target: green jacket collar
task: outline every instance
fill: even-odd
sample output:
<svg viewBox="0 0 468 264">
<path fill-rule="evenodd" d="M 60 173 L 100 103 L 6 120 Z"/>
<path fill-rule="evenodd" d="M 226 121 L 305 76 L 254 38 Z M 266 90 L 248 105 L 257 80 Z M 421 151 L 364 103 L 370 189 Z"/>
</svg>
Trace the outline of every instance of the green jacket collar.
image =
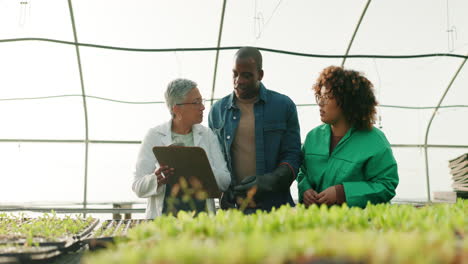
<svg viewBox="0 0 468 264">
<path fill-rule="evenodd" d="M 335 150 L 336 150 L 348 140 L 356 130 L 355 127 L 351 127 L 346 133 L 335 148 Z M 329 124 L 325 124 L 324 128 L 323 126 L 323 132 L 329 137 L 324 137 L 326 141 L 325 142 L 326 146 L 330 146 L 331 134 L 331 125 Z M 330 157 L 331 153 L 329 153 L 329 149 L 328 147 L 328 153 Z"/>
</svg>

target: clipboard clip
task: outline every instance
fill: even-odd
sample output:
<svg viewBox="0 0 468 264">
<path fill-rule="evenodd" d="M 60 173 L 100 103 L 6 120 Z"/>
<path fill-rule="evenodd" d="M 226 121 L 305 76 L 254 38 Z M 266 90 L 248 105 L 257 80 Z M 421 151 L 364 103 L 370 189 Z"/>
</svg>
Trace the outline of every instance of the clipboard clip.
<svg viewBox="0 0 468 264">
<path fill-rule="evenodd" d="M 174 143 L 168 146 L 171 147 L 182 147 L 186 145 L 183 143 Z"/>
</svg>

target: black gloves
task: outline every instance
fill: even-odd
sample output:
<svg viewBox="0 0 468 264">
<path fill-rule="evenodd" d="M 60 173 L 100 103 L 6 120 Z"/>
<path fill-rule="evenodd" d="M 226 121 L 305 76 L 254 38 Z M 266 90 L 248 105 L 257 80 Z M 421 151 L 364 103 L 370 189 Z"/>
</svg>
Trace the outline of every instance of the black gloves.
<svg viewBox="0 0 468 264">
<path fill-rule="evenodd" d="M 288 165 L 284 164 L 281 165 L 272 172 L 261 175 L 250 176 L 246 178 L 238 185 L 234 187 L 235 196 L 245 196 L 246 192 L 254 186 L 257 185 L 257 194 L 261 195 L 262 193 L 269 192 L 276 192 L 289 189 L 291 184 L 294 180 L 294 176 L 292 171 Z"/>
<path fill-rule="evenodd" d="M 225 209 L 236 208 L 236 203 L 238 198 L 243 198 L 247 197 L 247 192 L 256 185 L 257 189 L 254 197 L 255 200 L 260 198 L 262 194 L 270 192 L 277 192 L 287 190 L 289 190 L 290 186 L 294 179 L 293 173 L 289 166 L 285 164 L 281 165 L 272 172 L 261 175 L 250 176 L 246 178 L 238 185 L 234 186 L 230 186 L 223 194 L 220 201 L 220 208 Z"/>
<path fill-rule="evenodd" d="M 236 208 L 236 198 L 232 186 L 229 186 L 229 187 L 225 192 L 224 191 L 220 200 L 220 208 L 226 210 L 232 208 Z"/>
</svg>

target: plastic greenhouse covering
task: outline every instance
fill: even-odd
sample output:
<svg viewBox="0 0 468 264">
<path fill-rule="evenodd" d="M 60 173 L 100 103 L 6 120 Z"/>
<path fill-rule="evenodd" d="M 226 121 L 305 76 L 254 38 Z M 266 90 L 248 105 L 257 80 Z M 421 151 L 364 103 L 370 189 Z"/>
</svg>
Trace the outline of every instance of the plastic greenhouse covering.
<svg viewBox="0 0 468 264">
<path fill-rule="evenodd" d="M 88 0 L 0 0 L 0 202 L 61 201 L 77 202 L 140 201 L 130 188 L 139 144 L 148 129 L 171 118 L 163 99 L 164 91 L 169 80 L 182 77 L 196 81 L 205 99 L 218 99 L 232 92 L 231 70 L 233 56 L 238 47 L 249 45 L 261 48 L 263 54 L 266 87 L 290 96 L 297 105 L 303 141 L 308 131 L 321 123 L 311 88 L 321 70 L 330 65 L 340 65 L 363 72 L 373 82 L 379 103 L 377 127 L 382 129 L 392 145 L 398 163 L 400 179 L 396 199 L 427 199 L 426 176 L 429 176 L 430 192 L 451 190 L 448 160 L 468 152 L 468 55 L 468 0 L 413 1 L 395 0 L 391 1 L 231 0 L 189 0 L 94 1 Z M 297 186 L 292 184 L 293 197 L 297 199 Z M 207 125 L 208 102 L 203 123 Z"/>
</svg>

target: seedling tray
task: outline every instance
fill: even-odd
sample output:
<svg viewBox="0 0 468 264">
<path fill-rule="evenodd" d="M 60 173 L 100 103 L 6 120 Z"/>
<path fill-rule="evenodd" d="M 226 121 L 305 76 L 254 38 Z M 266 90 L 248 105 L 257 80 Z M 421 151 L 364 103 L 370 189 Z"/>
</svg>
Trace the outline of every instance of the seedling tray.
<svg viewBox="0 0 468 264">
<path fill-rule="evenodd" d="M 41 262 L 57 256 L 61 254 L 61 251 L 55 246 L 26 247 L 24 246 L 5 246 L 0 248 L 0 263 L 20 263 Z"/>
<path fill-rule="evenodd" d="M 90 249 L 92 250 L 100 248 L 106 248 L 109 243 L 114 243 L 116 238 L 121 238 L 125 237 L 130 229 L 142 223 L 146 222 L 151 220 L 143 219 L 131 219 L 127 220 L 107 220 L 103 222 L 98 226 L 94 230 L 84 241 L 89 244 Z"/>
<path fill-rule="evenodd" d="M 37 246 L 44 247 L 48 247 L 52 246 L 56 247 L 61 250 L 65 250 L 66 249 L 75 243 L 81 240 L 93 230 L 99 222 L 99 219 L 94 219 L 88 226 L 81 231 L 76 234 L 68 235 L 57 237 L 53 239 L 36 236 L 32 238 L 32 245 Z M 5 235 L 0 235 L 0 245 L 22 246 L 28 244 L 27 238 L 26 238 L 21 234 L 9 234 Z M 31 218 L 26 218 L 21 220 L 22 223 L 26 223 L 35 220 Z"/>
</svg>

